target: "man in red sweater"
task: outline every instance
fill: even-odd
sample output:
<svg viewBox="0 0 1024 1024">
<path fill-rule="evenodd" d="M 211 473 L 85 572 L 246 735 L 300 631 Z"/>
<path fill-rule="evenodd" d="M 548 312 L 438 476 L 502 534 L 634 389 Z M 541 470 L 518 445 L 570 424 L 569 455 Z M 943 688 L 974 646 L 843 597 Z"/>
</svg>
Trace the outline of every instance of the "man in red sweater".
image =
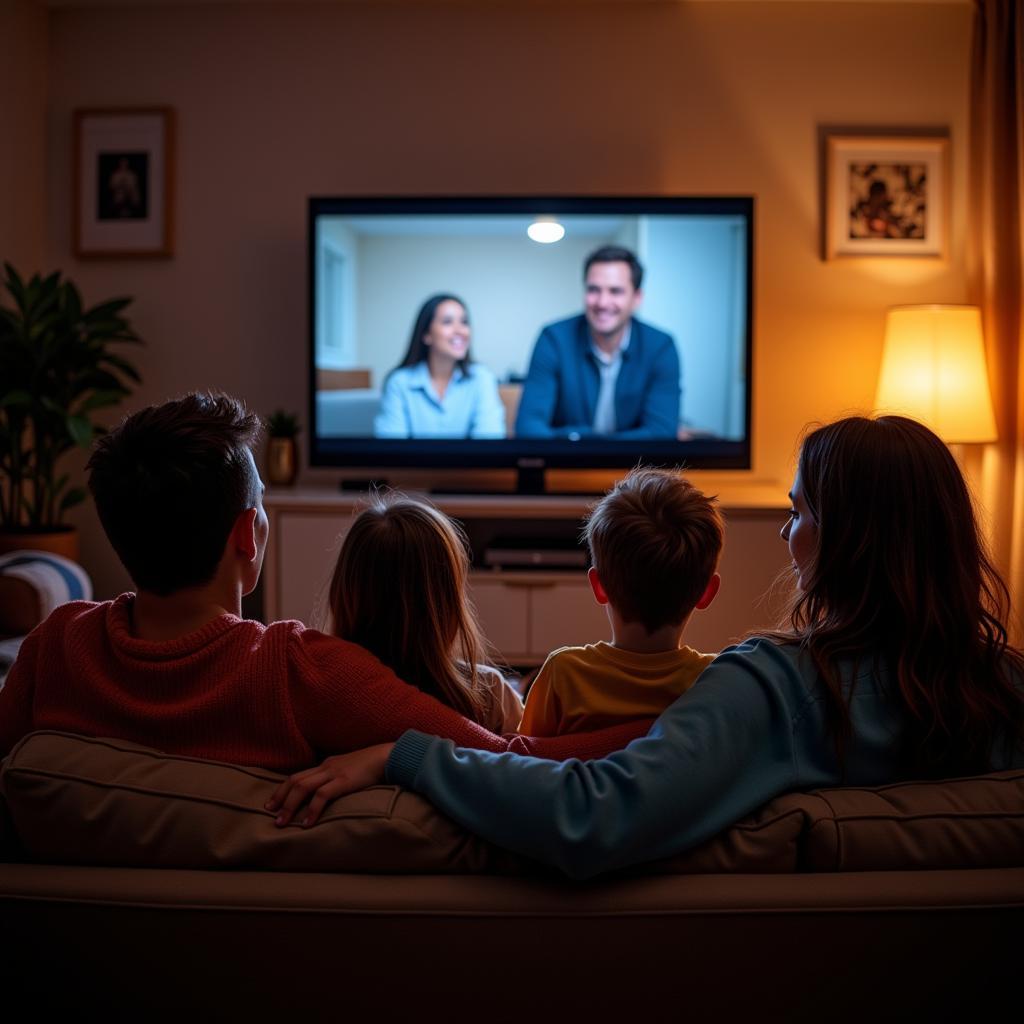
<svg viewBox="0 0 1024 1024">
<path fill-rule="evenodd" d="M 496 736 L 401 680 L 365 649 L 290 621 L 266 625 L 241 619 L 241 599 L 256 587 L 270 530 L 262 502 L 263 486 L 251 452 L 260 435 L 260 421 L 238 401 L 225 395 L 195 393 L 136 413 L 99 441 L 89 461 L 89 484 L 105 533 L 138 589 L 105 603 L 73 602 L 60 607 L 26 639 L 0 696 L 0 758 L 30 731 L 49 729 L 124 739 L 174 753 L 287 771 L 309 766 L 323 756 L 396 739 L 408 728 L 448 737 L 460 745 L 495 751 L 510 749 L 552 757 L 597 756 L 622 746 L 638 733 L 637 727 L 545 740 Z"/>
</svg>

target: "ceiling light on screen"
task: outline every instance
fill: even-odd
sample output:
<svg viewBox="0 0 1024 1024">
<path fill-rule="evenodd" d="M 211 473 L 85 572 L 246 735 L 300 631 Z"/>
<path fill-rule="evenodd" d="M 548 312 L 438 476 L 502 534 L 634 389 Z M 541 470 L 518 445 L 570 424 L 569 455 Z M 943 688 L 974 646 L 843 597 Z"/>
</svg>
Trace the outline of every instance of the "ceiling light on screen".
<svg viewBox="0 0 1024 1024">
<path fill-rule="evenodd" d="M 543 244 L 549 244 L 561 240 L 565 234 L 565 228 L 553 218 L 537 218 L 527 229 L 527 233 L 531 240 Z"/>
</svg>

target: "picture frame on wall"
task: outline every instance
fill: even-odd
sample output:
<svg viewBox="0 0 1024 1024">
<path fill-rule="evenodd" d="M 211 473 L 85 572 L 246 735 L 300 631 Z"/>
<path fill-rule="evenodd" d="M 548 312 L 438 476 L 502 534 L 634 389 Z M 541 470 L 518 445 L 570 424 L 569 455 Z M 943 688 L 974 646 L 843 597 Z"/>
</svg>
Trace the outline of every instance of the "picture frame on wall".
<svg viewBox="0 0 1024 1024">
<path fill-rule="evenodd" d="M 948 166 L 949 139 L 945 136 L 828 135 L 826 139 L 825 259 L 864 256 L 908 256 L 946 258 L 948 248 L 950 192 Z"/>
<path fill-rule="evenodd" d="M 170 258 L 173 254 L 174 172 L 174 110 L 169 107 L 78 109 L 74 114 L 73 223 L 73 251 L 78 258 Z"/>
</svg>

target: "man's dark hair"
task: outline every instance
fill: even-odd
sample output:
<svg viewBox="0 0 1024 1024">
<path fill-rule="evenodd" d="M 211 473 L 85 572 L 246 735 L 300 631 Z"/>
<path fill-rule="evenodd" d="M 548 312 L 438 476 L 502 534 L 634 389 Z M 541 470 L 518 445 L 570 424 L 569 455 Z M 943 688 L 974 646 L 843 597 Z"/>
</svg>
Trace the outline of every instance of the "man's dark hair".
<svg viewBox="0 0 1024 1024">
<path fill-rule="evenodd" d="M 89 484 L 103 528 L 137 588 L 164 596 L 179 590 L 208 583 L 215 574 L 232 527 L 241 512 L 257 504 L 261 483 L 248 454 L 260 438 L 262 422 L 237 399 L 218 393 L 193 393 L 134 414 L 98 441 L 88 462 Z"/>
<path fill-rule="evenodd" d="M 621 246 L 605 245 L 592 252 L 585 261 L 583 275 L 585 281 L 591 267 L 594 263 L 624 262 L 629 266 L 633 289 L 639 290 L 642 284 L 644 269 L 634 253 L 630 250 Z"/>
<path fill-rule="evenodd" d="M 584 533 L 593 563 L 609 601 L 626 623 L 641 622 L 650 634 L 663 626 L 681 624 L 693 610 L 716 569 L 724 538 L 723 522 L 713 499 L 708 497 L 675 472 L 640 467 L 625 477 L 595 506 L 588 518 Z"/>
</svg>

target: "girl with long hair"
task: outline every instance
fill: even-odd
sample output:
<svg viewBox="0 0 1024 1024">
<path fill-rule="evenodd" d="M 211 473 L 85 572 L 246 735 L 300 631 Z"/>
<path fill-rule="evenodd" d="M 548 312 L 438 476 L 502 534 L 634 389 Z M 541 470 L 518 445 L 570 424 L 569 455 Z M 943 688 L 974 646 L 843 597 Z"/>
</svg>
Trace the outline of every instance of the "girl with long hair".
<svg viewBox="0 0 1024 1024">
<path fill-rule="evenodd" d="M 446 292 L 428 297 L 417 313 L 406 352 L 398 366 L 387 376 L 374 426 L 375 436 L 382 438 L 446 438 L 501 439 L 506 433 L 505 412 L 494 373 L 470 359 L 471 330 L 467 305 L 459 298 Z"/>
<path fill-rule="evenodd" d="M 434 506 L 396 494 L 375 496 L 353 523 L 344 540 L 330 584 L 328 601 L 334 634 L 368 649 L 403 679 L 496 734 L 516 731 L 524 708 L 518 695 L 484 656 L 487 649 L 466 591 L 469 561 L 465 536 L 457 525 Z"/>
<path fill-rule="evenodd" d="M 646 737 L 603 759 L 562 765 L 531 757 L 491 758 L 412 731 L 398 741 L 330 760 L 316 773 L 295 777 L 274 793 L 286 819 L 308 799 L 307 821 L 316 819 L 328 799 L 384 778 L 424 794 L 444 813 L 492 841 L 581 877 L 680 852 L 710 838 L 780 793 L 846 784 L 875 785 L 902 779 L 984 772 L 1024 766 L 1024 659 L 1007 641 L 1007 592 L 984 551 L 966 484 L 946 446 L 924 426 L 902 417 L 850 418 L 814 430 L 804 440 L 791 493 L 792 508 L 782 536 L 789 546 L 798 592 L 787 629 L 749 639 L 723 652 L 690 689 L 665 711 Z"/>
</svg>

